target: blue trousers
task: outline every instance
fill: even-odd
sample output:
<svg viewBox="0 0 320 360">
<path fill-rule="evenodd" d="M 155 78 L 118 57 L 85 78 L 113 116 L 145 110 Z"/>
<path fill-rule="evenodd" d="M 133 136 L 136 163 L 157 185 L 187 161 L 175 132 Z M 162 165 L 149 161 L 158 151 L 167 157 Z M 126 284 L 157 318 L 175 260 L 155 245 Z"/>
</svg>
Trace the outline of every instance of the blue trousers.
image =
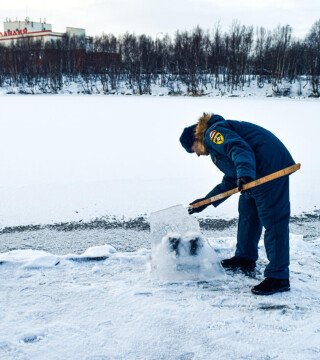
<svg viewBox="0 0 320 360">
<path fill-rule="evenodd" d="M 262 228 L 265 227 L 264 243 L 269 263 L 264 272 L 265 277 L 280 278 L 289 278 L 289 226 L 290 212 L 289 189 L 289 177 L 286 176 L 244 192 L 239 199 L 239 216 L 236 251 L 235 255 L 241 257 L 256 261 L 258 258 L 258 243 L 262 232 Z"/>
</svg>

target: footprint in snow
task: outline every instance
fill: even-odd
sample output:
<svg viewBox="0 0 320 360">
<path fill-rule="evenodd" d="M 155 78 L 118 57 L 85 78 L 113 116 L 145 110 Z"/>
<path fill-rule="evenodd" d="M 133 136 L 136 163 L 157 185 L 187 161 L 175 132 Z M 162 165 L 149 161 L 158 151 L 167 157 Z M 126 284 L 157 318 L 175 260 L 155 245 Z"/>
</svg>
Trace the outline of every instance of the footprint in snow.
<svg viewBox="0 0 320 360">
<path fill-rule="evenodd" d="M 153 293 L 149 292 L 135 292 L 134 295 L 137 296 L 144 296 L 148 297 L 153 295 Z"/>
<path fill-rule="evenodd" d="M 26 344 L 33 343 L 40 341 L 44 338 L 44 334 L 28 334 L 21 337 L 20 341 L 26 343 Z"/>
<path fill-rule="evenodd" d="M 291 308 L 287 305 L 273 304 L 260 304 L 258 308 L 258 309 L 263 310 L 269 311 L 272 310 L 278 310 L 289 309 Z"/>
</svg>

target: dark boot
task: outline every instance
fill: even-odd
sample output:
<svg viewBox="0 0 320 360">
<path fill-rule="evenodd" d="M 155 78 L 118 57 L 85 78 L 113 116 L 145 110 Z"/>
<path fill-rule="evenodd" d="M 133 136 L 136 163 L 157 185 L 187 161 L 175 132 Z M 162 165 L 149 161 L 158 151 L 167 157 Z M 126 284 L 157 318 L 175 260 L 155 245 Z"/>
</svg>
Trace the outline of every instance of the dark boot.
<svg viewBox="0 0 320 360">
<path fill-rule="evenodd" d="M 269 278 L 267 277 L 259 284 L 255 286 L 251 289 L 252 293 L 256 295 L 271 295 L 278 292 L 282 292 L 289 291 L 290 289 L 290 284 L 289 279 L 283 279 Z"/>
<path fill-rule="evenodd" d="M 246 273 L 254 271 L 255 267 L 255 261 L 249 260 L 245 258 L 235 256 L 229 259 L 225 259 L 221 261 L 221 265 L 226 269 L 232 270 L 235 271 L 240 270 Z"/>
</svg>

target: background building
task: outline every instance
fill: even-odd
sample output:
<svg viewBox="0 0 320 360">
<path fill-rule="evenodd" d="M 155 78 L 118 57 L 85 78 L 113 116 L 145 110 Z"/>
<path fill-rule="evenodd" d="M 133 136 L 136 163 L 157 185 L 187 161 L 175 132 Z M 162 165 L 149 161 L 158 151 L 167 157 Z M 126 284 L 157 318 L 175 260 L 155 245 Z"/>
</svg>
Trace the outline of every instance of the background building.
<svg viewBox="0 0 320 360">
<path fill-rule="evenodd" d="M 85 29 L 71 27 L 67 27 L 65 33 L 53 32 L 51 24 L 47 24 L 45 20 L 38 22 L 31 21 L 27 18 L 23 21 L 11 21 L 10 19 L 4 22 L 4 28 L 3 32 L 0 32 L 0 45 L 8 45 L 21 39 L 32 39 L 36 41 L 40 41 L 44 43 L 50 41 L 55 41 L 61 39 L 66 36 L 74 37 L 73 36 L 85 39 L 88 44 L 90 42 L 90 38 L 86 36 Z"/>
<path fill-rule="evenodd" d="M 107 51 L 97 51 L 94 46 L 94 38 L 86 36 L 85 29 L 71 27 L 67 27 L 65 33 L 52 32 L 52 24 L 47 24 L 45 20 L 38 22 L 31 21 L 27 18 L 23 21 L 14 21 L 8 20 L 4 22 L 4 30 L 0 34 L 0 64 L 4 73 L 35 74 L 47 75 L 58 74 L 78 74 L 87 73 L 96 74 L 105 73 L 106 69 L 119 67 L 121 63 L 121 56 L 119 53 Z M 60 39 L 61 43 L 56 42 Z"/>
</svg>

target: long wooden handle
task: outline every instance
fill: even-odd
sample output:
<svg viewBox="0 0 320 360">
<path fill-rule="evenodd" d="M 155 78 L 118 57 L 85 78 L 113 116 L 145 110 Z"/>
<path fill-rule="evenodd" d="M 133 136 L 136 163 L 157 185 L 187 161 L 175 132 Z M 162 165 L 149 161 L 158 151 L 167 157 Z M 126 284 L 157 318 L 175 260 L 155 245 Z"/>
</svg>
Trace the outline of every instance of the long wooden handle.
<svg viewBox="0 0 320 360">
<path fill-rule="evenodd" d="M 299 163 L 283 169 L 261 178 L 248 183 L 244 185 L 242 190 L 247 190 L 255 187 L 278 178 L 288 175 L 300 169 L 301 168 L 301 164 Z M 209 198 L 190 205 L 190 208 L 197 208 L 204 205 L 210 204 L 216 201 L 230 196 L 234 194 L 239 192 L 238 188 L 235 188 L 228 191 L 214 196 Z"/>
</svg>

